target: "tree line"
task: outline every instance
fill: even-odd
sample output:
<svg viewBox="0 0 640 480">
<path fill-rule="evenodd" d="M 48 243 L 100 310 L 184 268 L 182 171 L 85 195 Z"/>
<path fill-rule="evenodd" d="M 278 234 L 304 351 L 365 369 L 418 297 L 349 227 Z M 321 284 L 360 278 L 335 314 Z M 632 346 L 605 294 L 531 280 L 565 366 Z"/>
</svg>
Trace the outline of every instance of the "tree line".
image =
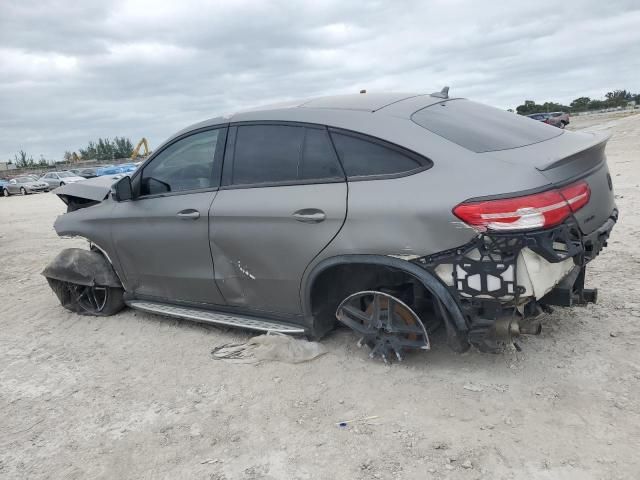
<svg viewBox="0 0 640 480">
<path fill-rule="evenodd" d="M 516 112 L 523 115 L 527 115 L 535 113 L 543 113 L 557 111 L 563 111 L 572 113 L 621 107 L 627 106 L 629 102 L 634 101 L 640 105 L 640 94 L 634 94 L 627 90 L 616 90 L 606 93 L 603 100 L 586 97 L 580 97 L 575 99 L 568 105 L 548 101 L 538 105 L 534 100 L 526 100 L 523 104 L 516 107 Z"/>
<path fill-rule="evenodd" d="M 54 162 L 57 163 L 71 163 L 80 159 L 85 160 L 112 161 L 111 160 L 131 157 L 134 147 L 130 139 L 125 137 L 114 137 L 112 141 L 110 138 L 100 138 L 96 141 L 89 141 L 85 148 L 80 148 L 77 152 L 65 151 L 62 162 Z M 46 167 L 52 163 L 46 160 L 42 154 L 39 160 L 34 160 L 32 155 L 27 154 L 24 150 L 20 150 L 13 158 L 6 163 L 13 164 L 18 168 L 25 168 Z"/>
<path fill-rule="evenodd" d="M 106 161 L 121 158 L 127 158 L 131 156 L 134 148 L 130 139 L 125 137 L 116 137 L 112 140 L 108 138 L 100 138 L 96 141 L 89 141 L 87 146 L 78 150 L 79 158 L 86 160 L 93 160 Z M 74 153 L 67 151 L 64 154 L 64 159 L 68 162 L 74 160 Z"/>
<path fill-rule="evenodd" d="M 47 160 L 41 155 L 39 160 L 35 161 L 31 155 L 28 155 L 25 151 L 21 150 L 14 156 L 13 161 L 6 162 L 9 164 L 15 163 L 17 168 L 25 168 L 44 167 L 48 166 Z"/>
</svg>

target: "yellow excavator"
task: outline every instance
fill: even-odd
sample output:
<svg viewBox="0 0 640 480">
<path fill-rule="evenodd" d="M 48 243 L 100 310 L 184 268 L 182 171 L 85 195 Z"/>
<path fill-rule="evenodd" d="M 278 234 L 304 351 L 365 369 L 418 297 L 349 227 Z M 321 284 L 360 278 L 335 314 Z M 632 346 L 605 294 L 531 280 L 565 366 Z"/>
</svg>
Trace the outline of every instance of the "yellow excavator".
<svg viewBox="0 0 640 480">
<path fill-rule="evenodd" d="M 135 160 L 136 159 L 140 156 L 140 151 L 141 147 L 144 147 L 144 154 L 141 156 L 148 156 L 150 153 L 150 151 L 147 140 L 144 136 L 138 143 L 134 149 L 132 155 L 131 154 L 131 159 Z"/>
</svg>

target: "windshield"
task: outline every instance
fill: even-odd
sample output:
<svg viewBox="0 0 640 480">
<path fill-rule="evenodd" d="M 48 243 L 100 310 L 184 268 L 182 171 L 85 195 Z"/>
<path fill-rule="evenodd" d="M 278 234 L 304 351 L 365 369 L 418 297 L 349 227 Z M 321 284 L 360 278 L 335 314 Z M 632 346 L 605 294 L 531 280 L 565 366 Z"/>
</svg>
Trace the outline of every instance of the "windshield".
<svg viewBox="0 0 640 480">
<path fill-rule="evenodd" d="M 413 114 L 411 118 L 415 123 L 432 132 L 471 151 L 478 153 L 516 148 L 548 140 L 562 134 L 562 130 L 520 115 L 463 99 L 455 99 L 437 103 L 418 111 Z"/>
<path fill-rule="evenodd" d="M 27 183 L 35 181 L 31 178 L 27 177 L 19 177 L 15 180 L 19 183 Z"/>
<path fill-rule="evenodd" d="M 58 175 L 61 178 L 71 177 L 76 176 L 73 173 L 69 172 L 59 172 Z"/>
</svg>

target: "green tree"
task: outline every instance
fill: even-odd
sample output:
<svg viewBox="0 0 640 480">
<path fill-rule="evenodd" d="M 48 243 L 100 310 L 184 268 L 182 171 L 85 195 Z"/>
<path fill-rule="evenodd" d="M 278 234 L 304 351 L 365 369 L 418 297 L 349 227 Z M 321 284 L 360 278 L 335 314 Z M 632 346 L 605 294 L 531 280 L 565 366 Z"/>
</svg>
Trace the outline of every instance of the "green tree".
<svg viewBox="0 0 640 480">
<path fill-rule="evenodd" d="M 633 100 L 633 94 L 626 90 L 614 90 L 605 94 L 605 103 L 608 108 L 613 108 L 622 106 L 626 106 L 629 101 Z"/>
<path fill-rule="evenodd" d="M 546 113 L 556 111 L 568 111 L 569 107 L 568 106 L 553 102 L 546 102 L 542 104 L 536 104 L 535 101 L 530 100 L 526 100 L 523 104 L 516 107 L 516 112 L 522 115 L 527 115 L 537 113 Z"/>
<path fill-rule="evenodd" d="M 606 103 L 603 101 L 594 99 L 589 102 L 588 106 L 588 110 L 600 110 L 607 107 Z"/>
<path fill-rule="evenodd" d="M 97 154 L 96 145 L 94 141 L 90 141 L 85 149 L 80 148 L 79 151 L 80 154 L 83 159 L 92 160 L 98 159 L 97 158 Z"/>
<path fill-rule="evenodd" d="M 589 97 L 580 97 L 573 100 L 570 105 L 571 111 L 585 111 L 588 107 L 591 100 Z"/>
<path fill-rule="evenodd" d="M 113 142 L 114 146 L 114 152 L 115 158 L 127 158 L 131 156 L 133 152 L 133 144 L 129 138 L 121 137 L 115 137 Z"/>
<path fill-rule="evenodd" d="M 536 113 L 535 109 L 536 105 L 535 101 L 531 100 L 525 100 L 524 104 L 520 105 L 516 107 L 516 112 L 519 114 L 523 115 L 527 115 L 532 113 Z"/>
<path fill-rule="evenodd" d="M 133 145 L 130 139 L 125 137 L 116 137 L 112 140 L 108 138 L 100 138 L 96 141 L 90 141 L 86 148 L 81 148 L 78 150 L 80 155 L 83 159 L 91 160 L 110 161 L 119 158 L 125 158 L 130 157 L 133 151 Z"/>
<path fill-rule="evenodd" d="M 21 149 L 18 153 L 14 155 L 15 162 L 17 168 L 25 168 L 34 167 L 35 163 L 32 156 L 29 155 Z"/>
</svg>

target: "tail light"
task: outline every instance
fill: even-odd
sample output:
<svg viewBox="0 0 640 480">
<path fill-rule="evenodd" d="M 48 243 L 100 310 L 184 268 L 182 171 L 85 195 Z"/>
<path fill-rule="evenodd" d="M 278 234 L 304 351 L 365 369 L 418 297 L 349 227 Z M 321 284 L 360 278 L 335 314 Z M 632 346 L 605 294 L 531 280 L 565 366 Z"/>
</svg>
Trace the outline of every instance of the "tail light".
<svg viewBox="0 0 640 480">
<path fill-rule="evenodd" d="M 590 196 L 590 189 L 586 182 L 582 181 L 563 187 L 529 195 L 493 200 L 464 202 L 453 208 L 453 213 L 464 222 L 479 231 L 513 231 L 550 228 L 561 223 L 568 217 L 588 203 Z"/>
</svg>

